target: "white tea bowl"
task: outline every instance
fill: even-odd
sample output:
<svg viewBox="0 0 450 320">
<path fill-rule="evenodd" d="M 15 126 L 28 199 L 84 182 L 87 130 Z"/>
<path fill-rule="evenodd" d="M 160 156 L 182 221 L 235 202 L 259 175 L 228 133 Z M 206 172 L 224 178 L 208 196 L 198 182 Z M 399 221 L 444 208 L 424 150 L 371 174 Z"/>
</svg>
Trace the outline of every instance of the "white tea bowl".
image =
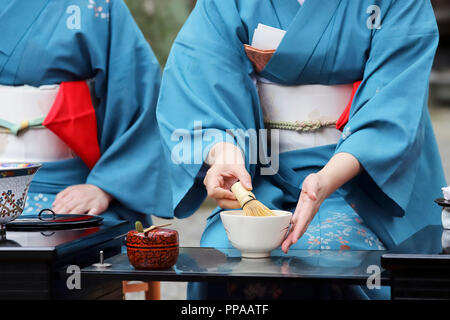
<svg viewBox="0 0 450 320">
<path fill-rule="evenodd" d="M 242 257 L 247 258 L 265 258 L 270 256 L 271 252 L 279 247 L 285 238 L 289 229 L 292 213 L 278 210 L 271 210 L 276 216 L 245 216 L 242 210 L 234 210 L 221 212 L 220 216 L 229 240 L 233 246 L 241 252 Z"/>
</svg>

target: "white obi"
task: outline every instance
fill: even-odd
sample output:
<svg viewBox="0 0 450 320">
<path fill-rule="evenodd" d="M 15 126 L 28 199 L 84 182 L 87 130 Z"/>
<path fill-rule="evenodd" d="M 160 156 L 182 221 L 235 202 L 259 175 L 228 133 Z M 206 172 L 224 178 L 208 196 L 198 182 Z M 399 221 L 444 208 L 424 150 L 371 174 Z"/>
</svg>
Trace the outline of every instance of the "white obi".
<svg viewBox="0 0 450 320">
<path fill-rule="evenodd" d="M 351 98 L 353 88 L 353 84 L 332 86 L 316 85 L 284 86 L 275 84 L 262 80 L 258 80 L 257 83 L 263 114 L 265 121 L 278 122 L 285 122 L 294 123 L 296 122 L 337 121 L 344 111 Z M 271 144 L 278 144 L 280 153 L 332 144 L 336 144 L 339 140 L 342 133 L 334 127 L 324 127 L 316 131 L 310 132 L 299 132 L 290 130 L 270 129 L 277 130 L 277 134 L 269 134 Z"/>
<path fill-rule="evenodd" d="M 45 162 L 62 160 L 74 158 L 75 156 L 72 151 L 62 140 L 49 130 L 45 128 L 32 128 L 24 131 L 17 136 L 6 132 L 0 132 L 0 162 Z M 0 118 L 9 122 L 18 124 L 27 121 L 41 117 L 45 117 L 49 112 L 55 100 L 59 89 L 59 85 L 44 86 L 37 88 L 29 86 L 20 86 L 16 87 L 0 85 Z"/>
</svg>

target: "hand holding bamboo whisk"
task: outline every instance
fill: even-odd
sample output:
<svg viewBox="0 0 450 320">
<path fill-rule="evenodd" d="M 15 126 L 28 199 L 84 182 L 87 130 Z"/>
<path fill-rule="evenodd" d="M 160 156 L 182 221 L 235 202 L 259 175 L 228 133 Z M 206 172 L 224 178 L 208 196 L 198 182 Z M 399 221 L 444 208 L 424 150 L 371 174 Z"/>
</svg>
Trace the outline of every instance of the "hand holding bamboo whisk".
<svg viewBox="0 0 450 320">
<path fill-rule="evenodd" d="M 257 200 L 255 196 L 252 192 L 248 190 L 238 181 L 231 187 L 231 190 L 236 197 L 246 216 L 276 216 L 273 212 L 263 204 Z"/>
</svg>

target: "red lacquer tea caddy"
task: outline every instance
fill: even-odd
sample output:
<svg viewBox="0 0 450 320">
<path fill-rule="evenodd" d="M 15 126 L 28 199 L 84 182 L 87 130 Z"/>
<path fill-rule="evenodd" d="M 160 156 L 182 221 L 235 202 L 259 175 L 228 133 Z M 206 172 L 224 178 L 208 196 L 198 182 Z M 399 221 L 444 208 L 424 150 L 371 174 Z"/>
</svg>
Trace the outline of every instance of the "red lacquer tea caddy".
<svg viewBox="0 0 450 320">
<path fill-rule="evenodd" d="M 156 270 L 169 269 L 176 263 L 179 252 L 179 239 L 178 232 L 174 230 L 162 228 L 156 228 L 147 232 L 139 232 L 135 230 L 129 231 L 126 237 L 126 245 L 128 258 L 130 262 L 136 269 L 149 270 Z"/>
</svg>

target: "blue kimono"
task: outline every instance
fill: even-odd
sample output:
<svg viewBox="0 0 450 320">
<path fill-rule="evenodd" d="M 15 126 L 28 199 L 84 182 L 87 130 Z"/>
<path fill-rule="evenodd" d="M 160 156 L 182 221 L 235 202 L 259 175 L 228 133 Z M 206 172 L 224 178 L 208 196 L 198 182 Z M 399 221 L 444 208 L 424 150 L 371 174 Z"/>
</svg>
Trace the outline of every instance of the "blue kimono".
<svg viewBox="0 0 450 320">
<path fill-rule="evenodd" d="M 364 172 L 345 185 L 324 202 L 308 230 L 313 236 L 304 235 L 292 248 L 342 249 L 342 243 L 335 241 L 347 238 L 350 249 L 376 250 L 393 247 L 425 226 L 440 223 L 440 210 L 432 201 L 440 195 L 440 187 L 445 185 L 444 174 L 427 107 L 429 76 L 439 38 L 435 17 L 429 0 L 320 0 L 307 0 L 301 7 L 297 0 L 229 0 L 200 0 L 175 42 L 164 73 L 157 111 L 158 120 L 168 156 L 172 159 L 170 172 L 172 182 L 174 215 L 181 218 L 194 213 L 207 195 L 202 182 L 207 166 L 195 159 L 204 159 L 212 145 L 221 141 L 233 142 L 246 151 L 247 168 L 252 176 L 255 196 L 270 208 L 294 211 L 301 189 L 302 182 L 308 174 L 319 171 L 335 153 L 345 152 L 354 155 L 364 168 Z M 278 49 L 259 76 L 278 84 L 287 85 L 317 84 L 328 85 L 348 84 L 363 80 L 351 107 L 350 118 L 337 145 L 330 145 L 281 153 L 278 173 L 274 175 L 260 175 L 262 164 L 250 164 L 248 146 L 226 133 L 226 129 L 263 129 L 264 125 L 258 93 L 253 81 L 255 71 L 244 50 L 244 45 L 252 42 L 253 32 L 259 23 L 288 31 Z M 182 161 L 173 156 L 181 141 L 172 135 L 175 129 L 183 129 L 192 137 L 201 136 L 208 129 L 216 129 L 223 134 L 214 135 L 214 140 L 192 149 L 190 160 L 184 153 Z M 201 241 L 202 246 L 230 247 L 216 208 L 210 216 Z M 350 219 L 348 229 L 341 220 L 332 227 L 326 221 L 334 211 L 337 219 Z M 310 247 L 318 235 L 319 240 L 316 246 Z M 324 232 L 323 227 L 330 231 L 329 240 Z M 332 244 L 323 246 L 324 240 Z"/>
<path fill-rule="evenodd" d="M 51 208 L 55 195 L 69 186 L 79 184 L 92 184 L 111 194 L 115 199 L 108 210 L 103 216 L 131 221 L 140 220 L 144 223 L 151 223 L 150 214 L 165 216 L 170 215 L 170 190 L 165 179 L 167 168 L 161 158 L 162 149 L 155 114 L 155 109 L 160 83 L 160 70 L 159 65 L 147 42 L 138 28 L 126 6 L 122 0 L 36 0 L 30 1 L 10 0 L 0 2 L 0 29 L 2 33 L 0 44 L 0 84 L 11 86 L 29 85 L 36 87 L 70 81 L 94 79 L 95 98 L 98 102 L 96 113 L 101 158 L 90 171 L 79 157 L 73 159 L 46 163 L 36 176 L 30 188 L 29 199 L 25 213 L 38 213 L 41 208 Z"/>
</svg>

